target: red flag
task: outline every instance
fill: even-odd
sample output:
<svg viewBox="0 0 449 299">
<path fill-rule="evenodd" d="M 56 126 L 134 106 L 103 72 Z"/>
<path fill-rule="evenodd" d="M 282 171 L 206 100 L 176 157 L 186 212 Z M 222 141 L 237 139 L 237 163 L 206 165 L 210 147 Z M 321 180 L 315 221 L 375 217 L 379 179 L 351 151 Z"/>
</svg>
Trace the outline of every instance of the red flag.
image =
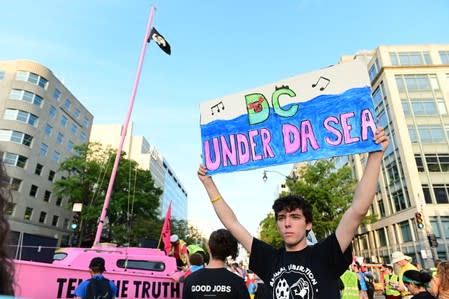
<svg viewBox="0 0 449 299">
<path fill-rule="evenodd" d="M 172 203 L 170 202 L 166 215 L 162 229 L 161 236 L 162 236 L 162 240 L 164 244 L 164 249 L 166 254 L 169 255 L 171 248 L 170 238 L 171 232 L 170 226 L 171 210 L 171 205 Z"/>
</svg>

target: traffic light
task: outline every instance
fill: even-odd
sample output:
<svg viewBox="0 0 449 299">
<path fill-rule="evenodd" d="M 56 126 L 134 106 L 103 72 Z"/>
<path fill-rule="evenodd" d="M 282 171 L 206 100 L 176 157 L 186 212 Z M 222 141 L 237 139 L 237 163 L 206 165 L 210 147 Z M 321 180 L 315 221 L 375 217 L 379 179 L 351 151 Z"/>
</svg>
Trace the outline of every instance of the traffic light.
<svg viewBox="0 0 449 299">
<path fill-rule="evenodd" d="M 419 229 L 423 229 L 425 225 L 424 224 L 424 219 L 422 213 L 418 212 L 415 213 L 415 217 L 417 225 L 417 226 Z"/>
<path fill-rule="evenodd" d="M 78 228 L 80 220 L 80 213 L 74 213 L 72 219 L 71 228 L 72 230 L 76 230 Z"/>
</svg>

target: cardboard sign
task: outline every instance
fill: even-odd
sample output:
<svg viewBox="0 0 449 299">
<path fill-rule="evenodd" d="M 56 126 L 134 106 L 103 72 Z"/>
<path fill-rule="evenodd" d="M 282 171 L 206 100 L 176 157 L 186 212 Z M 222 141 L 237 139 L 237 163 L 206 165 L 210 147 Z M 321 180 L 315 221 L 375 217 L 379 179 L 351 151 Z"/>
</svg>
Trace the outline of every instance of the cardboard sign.
<svg viewBox="0 0 449 299">
<path fill-rule="evenodd" d="M 380 150 L 381 146 L 374 143 L 373 139 L 376 128 L 376 117 L 371 95 L 371 88 L 366 65 L 359 61 L 352 61 L 280 81 L 247 91 L 205 102 L 200 105 L 203 162 L 210 174 L 229 172 L 332 157 Z"/>
</svg>

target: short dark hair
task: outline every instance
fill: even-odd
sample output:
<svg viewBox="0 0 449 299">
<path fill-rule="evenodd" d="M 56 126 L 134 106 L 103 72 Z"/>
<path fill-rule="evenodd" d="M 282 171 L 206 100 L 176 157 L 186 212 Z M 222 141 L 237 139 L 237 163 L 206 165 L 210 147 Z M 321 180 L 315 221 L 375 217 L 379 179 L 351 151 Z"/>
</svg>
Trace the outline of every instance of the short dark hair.
<svg viewBox="0 0 449 299">
<path fill-rule="evenodd" d="M 404 283 L 412 283 L 418 286 L 423 286 L 427 287 L 427 285 L 430 281 L 432 279 L 432 275 L 430 273 L 423 271 L 412 270 L 408 270 L 403 273 L 403 277 L 402 279 Z"/>
<path fill-rule="evenodd" d="M 302 210 L 302 212 L 306 220 L 306 223 L 312 223 L 313 219 L 312 211 L 312 207 L 310 203 L 301 196 L 299 195 L 291 194 L 286 196 L 282 196 L 276 199 L 272 207 L 274 211 L 276 222 L 278 219 L 278 215 L 281 211 L 285 210 L 288 212 L 298 209 Z"/>
<path fill-rule="evenodd" d="M 220 229 L 215 231 L 210 235 L 208 244 L 212 257 L 220 260 L 225 261 L 228 256 L 230 256 L 234 259 L 238 256 L 238 245 L 237 241 L 228 230 L 224 229 Z"/>
<path fill-rule="evenodd" d="M 202 254 L 198 253 L 194 253 L 189 256 L 189 258 L 190 264 L 193 265 L 199 266 L 204 264 L 204 258 Z"/>
<path fill-rule="evenodd" d="M 101 273 L 105 272 L 105 261 L 103 258 L 99 257 L 95 257 L 90 261 L 89 268 L 95 273 Z"/>
</svg>

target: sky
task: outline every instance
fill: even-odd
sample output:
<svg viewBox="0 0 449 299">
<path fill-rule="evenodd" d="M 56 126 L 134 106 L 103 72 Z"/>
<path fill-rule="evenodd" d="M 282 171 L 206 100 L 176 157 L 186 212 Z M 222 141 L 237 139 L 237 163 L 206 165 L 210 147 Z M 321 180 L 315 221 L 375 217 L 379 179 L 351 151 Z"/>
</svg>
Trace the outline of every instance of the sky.
<svg viewBox="0 0 449 299">
<path fill-rule="evenodd" d="M 1 2 L 0 23 L 0 60 L 28 59 L 41 63 L 52 71 L 94 116 L 94 124 L 123 124 L 127 111 L 151 5 L 156 7 L 153 24 L 171 45 L 172 55 L 168 56 L 152 42 L 147 48 L 133 112 L 134 136 L 144 136 L 165 157 L 188 193 L 188 209 L 189 219 L 205 224 L 209 230 L 221 228 L 205 191 L 195 174 L 201 161 L 201 140 L 199 122 L 199 106 L 202 102 L 272 83 L 337 63 L 341 56 L 384 45 L 421 44 L 448 44 L 449 40 L 447 31 L 449 16 L 449 1 L 445 0 L 379 0 L 375 1 L 353 0 L 281 0 L 277 1 L 255 0 L 202 1 L 86 0 L 71 1 L 49 0 L 15 0 Z M 256 234 L 259 224 L 270 211 L 284 177 L 274 172 L 268 173 L 268 181 L 262 181 L 263 168 L 249 171 L 215 175 L 214 179 L 223 196 L 234 210 L 239 220 L 251 233 Z M 288 175 L 293 164 L 266 168 Z"/>
</svg>

